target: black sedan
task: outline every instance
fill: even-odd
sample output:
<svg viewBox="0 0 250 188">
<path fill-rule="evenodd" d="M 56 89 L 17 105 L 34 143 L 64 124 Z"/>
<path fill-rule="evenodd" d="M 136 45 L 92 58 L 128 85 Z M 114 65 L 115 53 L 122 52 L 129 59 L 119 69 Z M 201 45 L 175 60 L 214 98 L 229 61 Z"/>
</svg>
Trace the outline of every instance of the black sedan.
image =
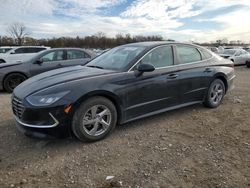
<svg viewBox="0 0 250 188">
<path fill-rule="evenodd" d="M 39 53 L 35 56 L 29 60 L 23 62 L 9 63 L 4 63 L 0 64 L 0 90 L 4 89 L 8 92 L 12 92 L 15 87 L 28 78 L 33 76 L 47 71 L 64 67 L 79 65 L 84 65 L 96 56 L 96 54 L 88 50 L 77 48 L 53 48 L 55 49 L 46 50 Z"/>
<path fill-rule="evenodd" d="M 12 107 L 17 126 L 22 132 L 29 136 L 43 137 L 48 136 L 55 136 L 60 137 L 65 136 L 74 135 L 79 139 L 85 141 L 94 141 L 102 139 L 106 136 L 114 129 L 117 124 L 121 124 L 170 110 L 198 103 L 202 103 L 206 106 L 212 108 L 218 107 L 221 103 L 225 94 L 232 88 L 235 76 L 232 62 L 220 57 L 204 48 L 195 45 L 179 43 L 159 42 L 144 42 L 120 46 L 112 49 L 91 61 L 85 66 L 78 66 L 59 69 L 38 75 L 20 84 L 14 91 L 12 98 Z"/>
</svg>

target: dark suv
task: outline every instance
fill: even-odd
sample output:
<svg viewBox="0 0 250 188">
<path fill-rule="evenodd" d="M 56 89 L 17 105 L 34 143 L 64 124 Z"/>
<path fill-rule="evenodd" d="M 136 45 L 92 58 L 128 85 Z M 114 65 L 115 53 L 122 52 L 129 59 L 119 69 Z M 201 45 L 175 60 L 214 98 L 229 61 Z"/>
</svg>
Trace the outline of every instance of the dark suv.
<svg viewBox="0 0 250 188">
<path fill-rule="evenodd" d="M 76 48 L 56 48 L 58 49 L 53 49 L 42 51 L 32 58 L 24 62 L 6 63 L 0 64 L 0 90 L 4 89 L 8 92 L 12 92 L 15 87 L 28 78 L 33 76 L 47 71 L 64 67 L 72 66 L 77 65 L 83 65 L 96 56 L 93 52 L 87 50 Z"/>
</svg>

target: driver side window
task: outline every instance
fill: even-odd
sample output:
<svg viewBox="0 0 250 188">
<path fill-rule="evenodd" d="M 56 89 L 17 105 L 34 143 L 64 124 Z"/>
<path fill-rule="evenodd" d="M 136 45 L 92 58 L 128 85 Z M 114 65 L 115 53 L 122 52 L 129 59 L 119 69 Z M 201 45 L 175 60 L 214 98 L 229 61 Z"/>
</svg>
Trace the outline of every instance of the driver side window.
<svg viewBox="0 0 250 188">
<path fill-rule="evenodd" d="M 160 68 L 169 66 L 173 65 L 173 54 L 172 47 L 170 46 L 162 46 L 164 47 L 159 47 L 155 49 L 146 55 L 141 61 L 141 63 L 147 64 L 151 64 L 152 65 L 156 68 Z"/>
<path fill-rule="evenodd" d="M 40 58 L 41 61 L 44 62 L 57 61 L 62 60 L 65 58 L 63 57 L 64 55 L 63 51 L 54 51 L 52 52 L 51 52 L 47 54 Z"/>
</svg>

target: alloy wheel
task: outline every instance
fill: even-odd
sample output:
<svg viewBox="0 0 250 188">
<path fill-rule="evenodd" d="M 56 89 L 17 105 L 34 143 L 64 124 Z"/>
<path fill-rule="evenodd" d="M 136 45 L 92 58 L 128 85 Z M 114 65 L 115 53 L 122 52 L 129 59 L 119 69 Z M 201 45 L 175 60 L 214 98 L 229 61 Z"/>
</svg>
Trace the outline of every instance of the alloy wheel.
<svg viewBox="0 0 250 188">
<path fill-rule="evenodd" d="M 93 106 L 87 110 L 83 118 L 83 123 L 82 121 L 84 131 L 89 135 L 94 136 L 98 136 L 106 132 L 108 129 L 110 127 L 112 118 L 110 110 L 106 106 L 102 105 L 96 105 L 94 106 Z"/>
<path fill-rule="evenodd" d="M 220 83 L 216 83 L 212 88 L 210 94 L 210 99 L 212 103 L 216 104 L 220 103 L 223 97 L 224 93 L 223 87 Z"/>
</svg>

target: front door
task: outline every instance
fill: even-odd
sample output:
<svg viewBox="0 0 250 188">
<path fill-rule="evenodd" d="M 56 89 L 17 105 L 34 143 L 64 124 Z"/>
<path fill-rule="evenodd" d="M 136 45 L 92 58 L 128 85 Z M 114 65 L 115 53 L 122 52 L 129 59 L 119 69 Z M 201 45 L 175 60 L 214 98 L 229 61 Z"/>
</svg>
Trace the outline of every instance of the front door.
<svg viewBox="0 0 250 188">
<path fill-rule="evenodd" d="M 79 50 L 67 50 L 66 53 L 67 53 L 66 60 L 61 64 L 65 67 L 70 66 L 81 65 L 85 65 L 91 58 L 90 56 L 83 51 Z"/>
<path fill-rule="evenodd" d="M 39 64 L 35 63 L 31 64 L 30 71 L 31 76 L 32 76 L 48 71 L 55 69 L 62 68 L 63 66 L 62 64 L 65 59 L 65 51 L 63 50 L 54 50 L 56 51 L 51 51 L 44 55 L 39 59 L 42 62 Z"/>
<path fill-rule="evenodd" d="M 126 104 L 125 109 L 125 115 L 127 120 L 130 119 L 130 120 L 136 117 L 142 117 L 151 113 L 158 112 L 163 110 L 169 107 L 174 106 L 178 104 L 179 98 L 178 75 L 174 66 L 174 62 L 172 46 L 168 45 L 169 46 L 164 46 L 158 47 L 150 52 L 145 56 L 142 59 L 137 66 L 144 63 L 147 64 L 152 64 L 156 69 L 152 72 L 145 72 L 139 75 L 136 66 L 133 71 L 129 72 L 125 79 L 126 81 L 126 90 L 124 90 L 124 96 L 126 100 L 123 104 Z"/>
</svg>

